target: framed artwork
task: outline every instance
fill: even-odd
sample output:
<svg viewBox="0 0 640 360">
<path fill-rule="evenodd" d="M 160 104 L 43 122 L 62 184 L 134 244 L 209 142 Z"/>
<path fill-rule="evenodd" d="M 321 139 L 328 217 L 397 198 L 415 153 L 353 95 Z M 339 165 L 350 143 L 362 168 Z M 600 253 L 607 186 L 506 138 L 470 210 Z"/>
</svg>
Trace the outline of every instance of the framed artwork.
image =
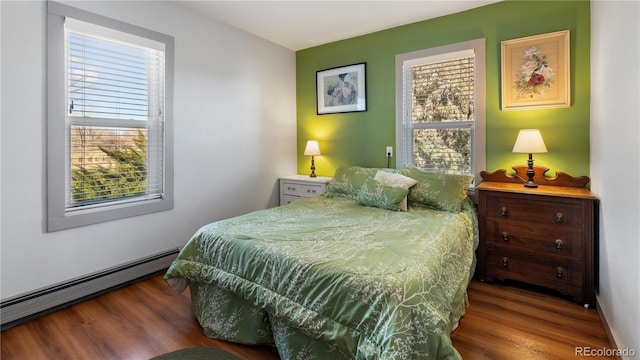
<svg viewBox="0 0 640 360">
<path fill-rule="evenodd" d="M 317 71 L 317 115 L 324 114 L 367 111 L 366 96 L 366 63 L 360 63 L 346 66 Z"/>
<path fill-rule="evenodd" d="M 501 42 L 502 109 L 509 110 L 570 107 L 570 30 L 565 30 L 557 32 L 504 41 Z"/>
</svg>

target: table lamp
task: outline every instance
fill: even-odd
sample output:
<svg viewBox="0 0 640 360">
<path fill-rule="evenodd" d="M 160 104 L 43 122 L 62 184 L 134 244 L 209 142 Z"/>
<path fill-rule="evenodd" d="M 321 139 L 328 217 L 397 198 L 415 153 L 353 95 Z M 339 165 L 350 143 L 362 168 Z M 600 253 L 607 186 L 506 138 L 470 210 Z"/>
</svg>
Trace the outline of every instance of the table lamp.
<svg viewBox="0 0 640 360">
<path fill-rule="evenodd" d="M 534 181 L 535 172 L 533 168 L 533 160 L 532 153 L 546 153 L 547 151 L 544 141 L 539 130 L 537 129 L 523 129 L 520 130 L 512 151 L 514 153 L 525 153 L 529 155 L 528 160 L 528 167 L 526 172 L 528 180 L 523 186 L 530 188 L 537 188 L 538 186 Z"/>
<path fill-rule="evenodd" d="M 314 156 L 318 156 L 321 155 L 321 154 L 317 140 L 308 140 L 306 147 L 304 151 L 304 155 L 311 156 L 311 172 L 310 177 L 314 178 L 318 176 L 315 173 L 315 169 Z"/>
</svg>

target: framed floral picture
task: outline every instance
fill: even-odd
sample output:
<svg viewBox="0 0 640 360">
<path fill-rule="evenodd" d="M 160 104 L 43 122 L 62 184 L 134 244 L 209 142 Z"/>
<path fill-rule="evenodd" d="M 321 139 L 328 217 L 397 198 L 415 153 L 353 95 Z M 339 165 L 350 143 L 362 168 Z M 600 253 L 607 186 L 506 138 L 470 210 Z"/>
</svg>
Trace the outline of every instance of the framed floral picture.
<svg viewBox="0 0 640 360">
<path fill-rule="evenodd" d="M 366 96 L 366 63 L 361 63 L 352 65 L 317 71 L 317 114 L 322 114 L 367 111 Z"/>
<path fill-rule="evenodd" d="M 504 41 L 501 42 L 502 106 L 502 110 L 512 110 L 546 108 L 570 107 L 570 30 L 566 30 L 557 32 Z"/>
</svg>

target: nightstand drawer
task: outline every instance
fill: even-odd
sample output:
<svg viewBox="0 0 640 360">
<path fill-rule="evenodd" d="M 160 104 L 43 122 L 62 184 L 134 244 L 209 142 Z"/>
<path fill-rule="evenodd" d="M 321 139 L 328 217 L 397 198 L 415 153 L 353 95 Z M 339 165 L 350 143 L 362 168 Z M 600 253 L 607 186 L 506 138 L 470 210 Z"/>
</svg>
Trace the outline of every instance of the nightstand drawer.
<svg viewBox="0 0 640 360">
<path fill-rule="evenodd" d="M 570 203 L 541 200 L 516 198 L 493 196 L 487 196 L 487 217 L 532 222 L 542 224 L 555 224 L 559 225 L 572 223 L 572 207 Z"/>
<path fill-rule="evenodd" d="M 295 201 L 302 199 L 303 198 L 299 196 L 289 195 L 281 195 L 280 205 L 284 205 L 289 204 Z"/>
<path fill-rule="evenodd" d="M 574 234 L 573 229 L 560 226 L 539 224 L 533 225 L 526 222 L 521 222 L 492 219 L 486 219 L 486 240 L 488 245 L 498 245 L 506 247 L 511 247 L 515 249 L 524 249 L 562 256 L 579 256 L 582 252 L 582 241 L 574 241 L 574 235 L 580 236 L 580 234 Z"/>
<path fill-rule="evenodd" d="M 310 197 L 317 196 L 323 194 L 326 188 L 326 184 L 306 184 L 295 182 L 284 181 L 282 187 L 283 195 L 292 195 L 302 197 Z"/>
</svg>

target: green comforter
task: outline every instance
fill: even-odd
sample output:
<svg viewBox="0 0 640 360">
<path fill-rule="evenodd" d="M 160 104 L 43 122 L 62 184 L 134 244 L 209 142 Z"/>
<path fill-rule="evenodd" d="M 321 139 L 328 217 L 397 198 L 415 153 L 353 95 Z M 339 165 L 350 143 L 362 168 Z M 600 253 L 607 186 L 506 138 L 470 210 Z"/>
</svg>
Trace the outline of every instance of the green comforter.
<svg viewBox="0 0 640 360">
<path fill-rule="evenodd" d="M 165 278 L 174 291 L 181 292 L 190 284 L 194 311 L 208 336 L 250 344 L 275 343 L 282 359 L 456 359 L 461 357 L 451 344 L 449 335 L 467 306 L 466 290 L 475 264 L 474 251 L 477 244 L 477 220 L 470 201 L 458 213 L 413 208 L 408 212 L 397 212 L 357 205 L 354 200 L 321 196 L 205 225 L 196 232 L 167 272 Z"/>
</svg>

